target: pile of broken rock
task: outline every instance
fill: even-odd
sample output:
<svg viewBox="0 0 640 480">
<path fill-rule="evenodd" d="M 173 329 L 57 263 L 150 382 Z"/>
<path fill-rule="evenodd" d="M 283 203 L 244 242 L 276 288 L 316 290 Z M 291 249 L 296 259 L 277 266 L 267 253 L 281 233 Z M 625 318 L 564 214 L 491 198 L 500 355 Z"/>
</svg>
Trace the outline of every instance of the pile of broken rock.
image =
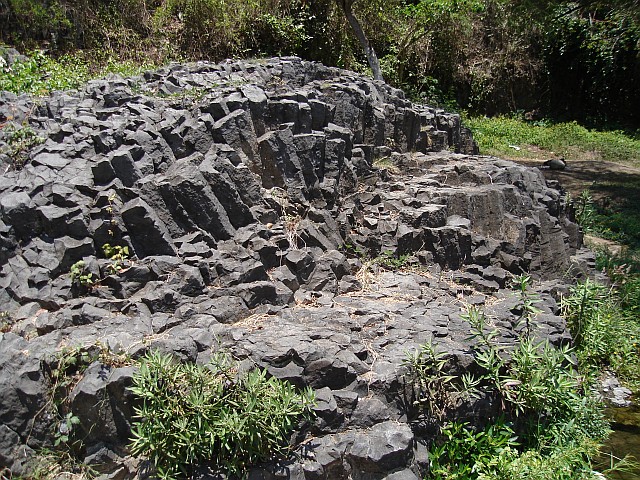
<svg viewBox="0 0 640 480">
<path fill-rule="evenodd" d="M 13 168 L 11 156 L 0 154 L 0 311 L 8 312 L 0 339 L 0 464 L 19 476 L 34 453 L 52 442 L 47 369 L 53 355 L 65 346 L 101 346 L 136 357 L 153 348 L 173 353 L 185 360 L 204 362 L 221 347 L 243 362 L 265 368 L 273 376 L 317 390 L 316 418 L 302 434 L 306 440 L 288 464 L 257 467 L 254 478 L 323 478 L 418 479 L 426 461 L 423 447 L 401 398 L 404 355 L 431 338 L 451 355 L 460 371 L 470 367 L 468 327 L 459 317 L 466 304 L 482 305 L 496 324 L 511 328 L 516 300 L 509 291 L 510 277 L 526 272 L 538 280 L 541 333 L 555 343 L 569 341 L 564 323 L 558 315 L 557 293 L 592 260 L 581 247 L 581 235 L 557 186 L 547 184 L 539 171 L 495 158 L 478 156 L 475 143 L 456 115 L 410 103 L 399 90 L 359 75 L 294 58 L 174 65 L 127 79 L 115 77 L 90 82 L 80 91 L 55 93 L 44 99 L 0 93 L 0 120 L 28 125 L 43 139 L 22 169 Z M 137 474 L 138 462 L 126 456 L 134 399 L 128 389 L 135 368 L 104 365 L 92 363 L 69 395 L 70 404 L 84 431 L 84 460 L 110 479 L 130 478 Z M 367 260 L 390 252 L 420 268 L 376 271 Z M 120 247 L 120 259 L 105 258 L 104 244 Z M 71 275 L 72 267 L 83 269 L 84 283 Z M 469 405 L 467 415 L 478 415 L 480 405 Z M 9 139 L 0 132 L 0 152 Z"/>
</svg>

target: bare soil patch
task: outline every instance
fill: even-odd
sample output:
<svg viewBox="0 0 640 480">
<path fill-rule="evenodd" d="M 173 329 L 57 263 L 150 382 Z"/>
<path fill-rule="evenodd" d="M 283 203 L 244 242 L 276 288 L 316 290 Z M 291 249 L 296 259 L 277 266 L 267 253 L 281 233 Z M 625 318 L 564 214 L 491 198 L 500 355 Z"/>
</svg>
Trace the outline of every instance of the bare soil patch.
<svg viewBox="0 0 640 480">
<path fill-rule="evenodd" d="M 551 170 L 544 166 L 545 159 L 537 160 L 514 160 L 523 165 L 537 167 L 543 171 L 545 178 L 559 181 L 562 187 L 575 198 L 586 189 L 590 190 L 595 201 L 605 201 L 615 204 L 624 203 L 628 201 L 640 203 L 640 169 L 618 163 L 599 160 L 567 160 L 567 167 L 563 170 Z"/>
</svg>

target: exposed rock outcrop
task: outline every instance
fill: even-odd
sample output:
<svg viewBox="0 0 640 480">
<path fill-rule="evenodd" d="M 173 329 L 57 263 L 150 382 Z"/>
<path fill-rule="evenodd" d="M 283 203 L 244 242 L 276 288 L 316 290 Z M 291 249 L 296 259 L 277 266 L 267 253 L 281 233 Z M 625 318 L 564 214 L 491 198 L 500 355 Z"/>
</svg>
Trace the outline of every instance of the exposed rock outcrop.
<svg viewBox="0 0 640 480">
<path fill-rule="evenodd" d="M 18 475 L 32 452 L 51 443 L 51 421 L 47 416 L 47 367 L 61 346 L 102 347 L 136 356 L 153 347 L 170 351 L 187 360 L 204 361 L 218 348 L 226 348 L 239 360 L 266 368 L 272 375 L 318 391 L 317 417 L 301 456 L 283 468 L 291 478 L 416 478 L 425 462 L 401 400 L 403 360 L 407 351 L 434 337 L 463 370 L 471 361 L 466 342 L 468 327 L 459 317 L 465 302 L 483 304 L 496 321 L 510 326 L 516 301 L 508 291 L 510 276 L 526 272 L 540 280 L 542 332 L 556 343 L 569 340 L 553 297 L 564 287 L 560 280 L 586 262 L 578 227 L 570 220 L 561 191 L 545 182 L 541 172 L 491 157 L 479 157 L 474 142 L 458 116 L 410 103 L 400 91 L 358 75 L 293 58 L 260 61 L 176 65 L 126 80 L 117 77 L 91 82 L 80 92 L 57 93 L 45 99 L 0 95 L 0 115 L 14 123 L 26 122 L 46 141 L 32 150 L 25 168 L 13 170 L 8 154 L 1 158 L 5 172 L 0 178 L 0 309 L 11 317 L 0 338 L 0 461 Z M 135 473 L 124 460 L 133 400 L 127 390 L 133 369 L 93 363 L 70 395 L 71 407 L 86 430 L 84 455 L 117 479 Z M 372 257 L 387 255 L 422 266 L 419 272 L 372 272 L 354 252 Z M 71 280 L 71 269 L 80 260 L 95 285 Z M 126 248 L 130 255 L 105 259 L 104 244 Z"/>
</svg>

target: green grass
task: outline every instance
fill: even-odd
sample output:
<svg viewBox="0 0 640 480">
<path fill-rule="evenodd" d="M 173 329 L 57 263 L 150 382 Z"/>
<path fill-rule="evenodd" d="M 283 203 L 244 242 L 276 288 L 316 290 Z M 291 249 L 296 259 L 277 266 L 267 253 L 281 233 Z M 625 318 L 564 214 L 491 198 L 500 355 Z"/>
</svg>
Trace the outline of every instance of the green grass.
<svg viewBox="0 0 640 480">
<path fill-rule="evenodd" d="M 574 339 L 577 357 L 582 371 L 596 373 L 605 369 L 613 371 L 635 393 L 640 392 L 640 323 L 637 316 L 639 307 L 640 277 L 621 270 L 611 270 L 610 274 L 617 285 L 610 288 L 587 281 L 575 285 L 570 291 L 570 295 L 563 299 L 563 310 Z"/>
<path fill-rule="evenodd" d="M 623 382 L 636 393 L 640 393 L 640 213 L 637 201 L 640 184 L 630 174 L 628 180 L 606 181 L 607 192 L 598 182 L 592 186 L 602 200 L 595 202 L 590 190 L 586 190 L 573 202 L 576 207 L 576 218 L 584 231 L 593 235 L 618 242 L 621 248 L 615 255 L 603 248 L 596 251 L 596 268 L 607 273 L 614 285 L 609 288 L 586 281 L 573 287 L 569 296 L 563 300 L 564 309 L 577 349 L 577 355 L 583 369 L 597 371 L 608 369 L 614 371 Z"/>
<path fill-rule="evenodd" d="M 299 426 L 299 421 L 310 415 L 315 402 L 315 394 L 310 387 L 299 393 L 291 384 L 267 375 L 265 371 L 258 369 L 239 373 L 239 365 L 220 352 L 213 355 L 210 364 L 179 363 L 172 355 L 150 352 L 140 360 L 140 368 L 134 376 L 131 390 L 139 399 L 132 431 L 131 450 L 133 454 L 146 456 L 155 466 L 157 476 L 166 479 L 188 476 L 196 465 L 207 463 L 215 470 L 244 478 L 250 466 L 266 461 L 287 456 L 290 452 L 289 440 L 291 432 Z"/>
<path fill-rule="evenodd" d="M 640 132 L 631 135 L 619 130 L 611 131 L 589 130 L 576 122 L 554 123 L 549 121 L 531 122 L 515 117 L 467 117 L 464 122 L 472 131 L 482 154 L 519 159 L 548 158 L 555 156 L 563 156 L 569 159 L 589 159 L 621 162 L 640 167 Z"/>
<path fill-rule="evenodd" d="M 600 237 L 615 241 L 623 245 L 631 252 L 636 252 L 640 257 L 640 206 L 637 201 L 640 197 L 640 175 L 627 175 L 626 179 L 621 178 L 616 180 L 611 179 L 597 180 L 591 185 L 590 192 L 599 199 L 593 201 L 593 208 L 594 214 L 590 224 L 594 234 Z"/>
<path fill-rule="evenodd" d="M 93 52 L 86 54 L 81 51 L 56 58 L 51 57 L 40 51 L 33 51 L 27 56 L 26 60 L 17 62 L 11 65 L 0 68 L 0 90 L 6 90 L 17 94 L 26 93 L 39 96 L 47 95 L 56 90 L 68 90 L 78 88 L 91 79 L 103 77 L 111 73 L 120 75 L 124 77 L 136 75 L 152 67 L 149 63 L 138 64 L 131 61 L 119 61 L 107 52 Z"/>
</svg>

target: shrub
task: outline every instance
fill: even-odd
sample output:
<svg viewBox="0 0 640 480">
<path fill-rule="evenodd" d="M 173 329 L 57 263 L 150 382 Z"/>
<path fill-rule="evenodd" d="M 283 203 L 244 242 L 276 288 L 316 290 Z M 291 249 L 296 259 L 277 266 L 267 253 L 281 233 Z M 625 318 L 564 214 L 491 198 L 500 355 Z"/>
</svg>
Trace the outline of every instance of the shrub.
<svg viewBox="0 0 640 480">
<path fill-rule="evenodd" d="M 573 351 L 567 346 L 555 347 L 547 341 L 540 341 L 531 336 L 520 334 L 514 346 L 508 348 L 496 341 L 500 333 L 497 329 L 489 329 L 485 315 L 472 306 L 465 318 L 470 322 L 472 335 L 477 341 L 474 351 L 475 360 L 484 372 L 480 379 L 480 390 L 496 397 L 514 423 L 516 431 L 522 438 L 523 445 L 538 448 L 559 439 L 559 432 L 563 431 L 565 425 L 572 426 L 569 436 L 578 437 L 584 436 L 600 440 L 608 436 L 608 427 L 600 408 L 575 368 L 572 359 Z"/>
<path fill-rule="evenodd" d="M 431 344 L 424 344 L 418 353 L 411 354 L 405 363 L 408 368 L 411 385 L 418 398 L 416 404 L 426 409 L 426 413 L 440 419 L 447 418 L 466 397 L 480 396 L 491 399 L 499 408 L 498 417 L 488 418 L 485 429 L 479 430 L 462 423 L 445 424 L 431 449 L 431 479 L 473 479 L 560 478 L 564 479 L 593 478 L 591 460 L 597 453 L 599 443 L 609 434 L 609 426 L 604 417 L 602 407 L 574 366 L 572 349 L 566 346 L 556 347 L 535 337 L 535 321 L 537 297 L 529 292 L 530 278 L 522 275 L 514 282 L 519 300 L 516 312 L 518 318 L 515 324 L 515 342 L 508 344 L 500 341 L 502 331 L 490 327 L 484 312 L 475 306 L 470 307 L 464 316 L 471 328 L 471 335 L 474 340 L 473 357 L 481 373 L 460 378 L 446 373 L 447 355 L 436 351 Z M 558 469 L 557 475 L 544 476 Z"/>
<path fill-rule="evenodd" d="M 9 167 L 15 170 L 20 170 L 29 160 L 29 153 L 32 148 L 44 142 L 44 139 L 37 134 L 35 130 L 27 125 L 17 126 L 12 123 L 8 123 L 1 132 L 0 138 L 6 143 L 6 147 L 0 149 L 0 153 L 6 154 L 10 159 L 11 163 Z"/>
<path fill-rule="evenodd" d="M 5 90 L 17 93 L 28 93 L 38 95 L 45 95 L 54 90 L 66 90 L 76 88 L 89 79 L 88 65 L 77 56 L 65 55 L 56 60 L 48 56 L 42 50 L 37 50 L 30 53 L 26 59 L 17 61 L 0 71 L 0 90 Z"/>
<path fill-rule="evenodd" d="M 570 293 L 562 302 L 563 311 L 574 338 L 578 359 L 583 370 L 598 371 L 604 368 L 612 369 L 634 392 L 640 390 L 640 326 L 637 321 L 638 301 L 640 283 L 637 276 L 630 278 L 629 283 L 623 291 L 625 295 L 621 301 L 619 292 L 587 280 L 571 288 Z"/>
<path fill-rule="evenodd" d="M 78 88 L 92 78 L 98 78 L 111 73 L 118 74 L 122 76 L 133 76 L 154 65 L 148 61 L 136 63 L 130 60 L 116 59 L 113 54 L 108 51 L 94 51 L 87 53 L 79 51 L 73 54 L 68 54 L 55 58 L 40 50 L 30 52 L 26 59 L 15 61 L 10 65 L 2 67 L 0 63 L 0 90 L 6 90 L 17 94 L 26 93 L 41 96 L 50 94 L 53 90 L 68 90 Z"/>
<path fill-rule="evenodd" d="M 131 390 L 139 397 L 141 404 L 136 410 L 137 419 L 133 427 L 132 453 L 146 455 L 154 463 L 161 478 L 170 478 L 180 474 L 188 474 L 191 467 L 198 463 L 208 463 L 212 468 L 232 474 L 243 474 L 250 465 L 287 454 L 288 449 L 288 436 L 301 418 L 309 414 L 315 396 L 310 388 L 299 394 L 290 384 L 267 376 L 263 370 L 257 369 L 242 373 L 237 373 L 237 365 L 229 361 L 225 354 L 216 354 L 208 366 L 189 363 L 179 363 L 169 355 L 152 351 L 142 358 Z"/>
<path fill-rule="evenodd" d="M 472 478 L 480 471 L 484 470 L 498 458 L 510 449 L 514 449 L 518 445 L 517 440 L 511 427 L 501 419 L 479 431 L 475 431 L 466 423 L 455 422 L 444 425 L 441 430 L 440 435 L 442 443 L 432 448 L 430 452 L 430 478 L 436 479 L 465 480 Z"/>
</svg>

